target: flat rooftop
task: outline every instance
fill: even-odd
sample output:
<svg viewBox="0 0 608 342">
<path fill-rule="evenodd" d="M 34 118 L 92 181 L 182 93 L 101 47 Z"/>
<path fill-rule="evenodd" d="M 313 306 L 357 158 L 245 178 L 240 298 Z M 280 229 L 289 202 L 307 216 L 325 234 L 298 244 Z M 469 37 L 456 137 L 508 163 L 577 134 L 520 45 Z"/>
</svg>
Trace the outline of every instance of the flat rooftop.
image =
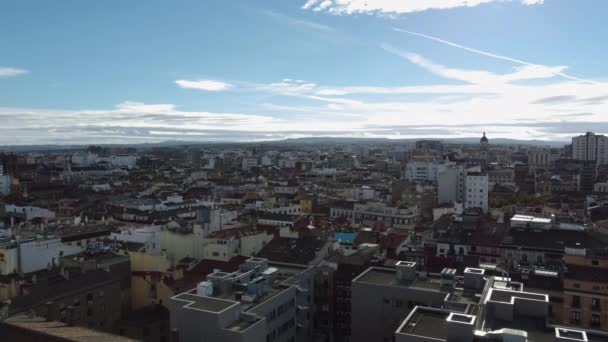
<svg viewBox="0 0 608 342">
<path fill-rule="evenodd" d="M 243 331 L 247 329 L 257 323 L 261 321 L 261 318 L 255 318 L 251 317 L 253 318 L 247 320 L 243 319 L 240 319 L 235 321 L 226 327 L 225 329 L 233 331 Z"/>
<path fill-rule="evenodd" d="M 83 342 L 136 342 L 137 340 L 125 337 L 102 332 L 77 326 L 70 326 L 66 323 L 54 321 L 48 322 L 44 318 L 38 317 L 18 316 L 10 319 L 4 322 L 6 325 L 15 327 L 22 330 L 30 331 L 31 335 L 35 335 L 40 338 L 52 338 L 61 339 L 66 341 Z"/>
<path fill-rule="evenodd" d="M 492 289 L 490 297 L 491 301 L 499 302 L 503 302 L 510 303 L 514 297 L 527 299 L 547 302 L 548 300 L 546 295 L 530 293 L 526 292 L 506 291 L 501 290 L 497 289 Z"/>
<path fill-rule="evenodd" d="M 545 320 L 541 319 L 534 319 L 527 317 L 519 319 L 515 319 L 512 321 L 494 320 L 490 321 L 486 321 L 486 326 L 490 328 L 489 330 L 497 330 L 505 328 L 527 331 L 528 336 L 528 342 L 555 342 L 555 329 L 547 326 Z"/>
<path fill-rule="evenodd" d="M 447 340 L 447 325 L 446 320 L 449 315 L 449 312 L 437 310 L 431 310 L 418 308 L 413 313 L 411 317 L 397 332 L 397 334 L 403 334 L 428 337 L 441 340 Z"/>
<path fill-rule="evenodd" d="M 364 283 L 386 286 L 404 287 L 411 288 L 419 288 L 431 290 L 439 290 L 441 287 L 441 282 L 439 277 L 416 278 L 416 279 L 409 281 L 399 281 L 396 276 L 396 270 L 385 268 L 372 267 L 353 280 L 357 282 Z"/>
<path fill-rule="evenodd" d="M 220 312 L 230 307 L 239 304 L 236 302 L 228 300 L 209 297 L 199 296 L 195 294 L 186 292 L 181 294 L 174 297 L 173 298 L 177 300 L 183 300 L 181 301 L 191 302 L 190 304 L 184 305 L 190 308 L 212 312 Z"/>
</svg>

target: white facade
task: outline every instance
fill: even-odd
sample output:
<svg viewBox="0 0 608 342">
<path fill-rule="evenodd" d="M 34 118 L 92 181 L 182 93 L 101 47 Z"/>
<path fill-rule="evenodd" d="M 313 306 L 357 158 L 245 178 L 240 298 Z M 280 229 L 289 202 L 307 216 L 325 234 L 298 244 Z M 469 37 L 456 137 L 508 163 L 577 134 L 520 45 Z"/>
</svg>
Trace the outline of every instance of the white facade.
<svg viewBox="0 0 608 342">
<path fill-rule="evenodd" d="M 487 174 L 479 173 L 469 173 L 466 177 L 466 195 L 465 208 L 481 208 L 484 212 L 488 212 L 488 178 Z"/>
<path fill-rule="evenodd" d="M 71 163 L 77 166 L 89 166 L 96 163 L 98 158 L 99 157 L 95 154 L 87 153 L 86 154 L 82 153 L 78 153 L 71 156 Z"/>
<path fill-rule="evenodd" d="M 10 194 L 11 182 L 11 177 L 7 175 L 6 176 L 0 174 L 0 195 L 6 195 Z M 1 164 L 0 166 L 1 168 Z"/>
<path fill-rule="evenodd" d="M 133 242 L 143 244 L 147 253 L 157 254 L 161 252 L 161 248 L 160 244 L 161 238 L 161 226 L 155 225 L 151 225 L 149 226 L 145 226 L 141 228 L 133 228 L 116 233 L 111 233 L 110 239 L 125 242 Z"/>
<path fill-rule="evenodd" d="M 272 159 L 268 156 L 267 157 L 266 155 L 261 157 L 261 165 L 264 166 L 269 166 L 273 165 Z"/>
<path fill-rule="evenodd" d="M 413 161 L 406 164 L 405 171 L 403 179 L 410 181 L 431 181 L 436 182 L 438 178 L 438 174 L 442 171 L 445 166 L 439 162 L 433 161 Z"/>
<path fill-rule="evenodd" d="M 27 221 L 34 219 L 34 218 L 53 219 L 56 217 L 55 212 L 44 208 L 29 206 L 20 207 L 12 204 L 7 204 L 5 207 L 5 212 L 7 213 L 20 214 L 24 215 Z"/>
<path fill-rule="evenodd" d="M 458 202 L 462 200 L 463 190 L 464 192 L 464 186 L 459 187 L 459 174 L 462 170 L 462 167 L 451 166 L 447 167 L 438 174 L 438 181 L 437 179 L 438 187 L 438 204 L 443 204 L 453 202 Z"/>
<path fill-rule="evenodd" d="M 242 163 L 242 170 L 244 171 L 248 171 L 252 168 L 257 166 L 258 164 L 257 158 L 243 158 Z"/>
<path fill-rule="evenodd" d="M 441 169 L 438 174 L 438 203 L 443 204 L 453 202 L 465 203 L 466 176 L 468 172 L 480 172 L 482 167 L 478 166 L 467 168 L 462 165 L 446 165 L 445 168 Z"/>
<path fill-rule="evenodd" d="M 584 135 L 572 138 L 572 156 L 574 160 L 597 161 L 598 164 L 608 164 L 608 137 L 601 135 L 597 135 L 591 132 L 589 132 Z"/>
<path fill-rule="evenodd" d="M 284 206 L 265 209 L 263 210 L 265 211 L 277 214 L 281 214 L 298 215 L 302 214 L 302 210 L 299 204 L 294 204 L 292 205 Z"/>
<path fill-rule="evenodd" d="M 14 242 L 4 248 L 0 247 L 0 253 L 2 256 L 0 259 L 0 271 L 3 274 L 9 274 L 16 270 L 23 273 L 28 273 L 43 270 L 53 265 L 58 265 L 60 257 L 62 257 L 78 254 L 84 251 L 84 247 L 66 245 L 58 238 L 53 238 L 44 240 L 35 240 L 18 243 Z"/>
<path fill-rule="evenodd" d="M 110 157 L 110 161 L 111 165 L 115 167 L 131 169 L 135 168 L 137 161 L 137 157 L 132 155 L 113 155 Z"/>
</svg>

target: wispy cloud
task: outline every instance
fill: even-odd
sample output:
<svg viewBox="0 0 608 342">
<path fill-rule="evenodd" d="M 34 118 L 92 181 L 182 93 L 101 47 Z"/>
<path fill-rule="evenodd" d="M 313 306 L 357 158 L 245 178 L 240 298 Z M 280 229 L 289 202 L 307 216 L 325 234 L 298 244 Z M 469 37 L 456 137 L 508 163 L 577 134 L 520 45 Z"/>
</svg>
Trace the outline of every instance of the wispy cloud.
<svg viewBox="0 0 608 342">
<path fill-rule="evenodd" d="M 225 82 L 213 80 L 176 80 L 175 82 L 179 87 L 187 89 L 194 89 L 206 91 L 213 91 L 213 92 L 229 90 L 233 86 L 230 84 Z"/>
<path fill-rule="evenodd" d="M 7 67 L 0 67 L 0 78 L 4 78 L 20 76 L 26 74 L 30 71 L 26 70 L 17 68 Z"/>
<path fill-rule="evenodd" d="M 493 58 L 507 61 L 533 68 L 534 72 L 549 73 L 569 79 L 578 81 L 589 82 L 594 82 L 594 81 L 583 79 L 566 74 L 561 71 L 565 69 L 565 67 L 549 67 L 513 58 L 484 51 L 464 46 L 459 44 L 435 37 L 420 33 L 394 28 L 392 29 L 395 31 L 400 32 L 420 37 L 438 42 L 443 44 L 461 49 L 478 54 Z"/>
<path fill-rule="evenodd" d="M 276 20 L 288 25 L 298 26 L 316 30 L 325 31 L 333 31 L 335 29 L 329 26 L 305 19 L 293 17 L 285 14 L 270 10 L 266 10 L 261 12 L 265 14 Z"/>
<path fill-rule="evenodd" d="M 562 66 L 551 67 L 535 65 L 526 65 L 515 68 L 513 73 L 502 75 L 487 71 L 453 69 L 434 63 L 419 55 L 414 53 L 402 51 L 389 45 L 383 44 L 382 48 L 386 51 L 401 57 L 412 63 L 430 71 L 435 74 L 445 78 L 457 80 L 473 84 L 501 84 L 536 79 L 543 79 L 552 78 L 562 73 L 560 72 L 568 67 Z"/>
<path fill-rule="evenodd" d="M 302 8 L 306 10 L 319 11 L 326 11 L 333 14 L 344 14 L 348 15 L 362 13 L 395 14 L 402 14 L 426 11 L 429 10 L 443 10 L 461 7 L 474 7 L 482 4 L 505 1 L 505 0 L 308 0 Z M 515 1 L 525 5 L 535 5 L 542 4 L 545 0 L 506 0 L 507 1 Z"/>
</svg>

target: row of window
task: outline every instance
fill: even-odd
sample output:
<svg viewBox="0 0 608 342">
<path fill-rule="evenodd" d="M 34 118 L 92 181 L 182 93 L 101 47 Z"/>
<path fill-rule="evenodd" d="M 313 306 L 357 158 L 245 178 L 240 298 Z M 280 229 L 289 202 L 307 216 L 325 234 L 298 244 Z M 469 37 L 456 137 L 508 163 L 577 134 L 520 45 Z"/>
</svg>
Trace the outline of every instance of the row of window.
<svg viewBox="0 0 608 342">
<path fill-rule="evenodd" d="M 580 324 L 581 322 L 581 315 L 580 311 L 571 311 L 571 323 L 574 324 Z M 600 315 L 595 313 L 591 315 L 590 324 L 593 327 L 597 327 L 601 325 L 600 316 Z"/>
<path fill-rule="evenodd" d="M 601 309 L 600 303 L 600 299 L 598 298 L 592 298 L 591 301 L 591 309 L 596 311 L 600 311 Z M 573 296 L 572 299 L 571 306 L 574 307 L 581 307 L 581 297 L 579 296 Z"/>
<path fill-rule="evenodd" d="M 266 316 L 267 321 L 270 322 L 274 321 L 277 317 L 281 316 L 284 313 L 291 308 L 295 307 L 295 301 L 293 298 L 288 301 L 280 305 L 275 309 L 269 312 Z"/>
</svg>

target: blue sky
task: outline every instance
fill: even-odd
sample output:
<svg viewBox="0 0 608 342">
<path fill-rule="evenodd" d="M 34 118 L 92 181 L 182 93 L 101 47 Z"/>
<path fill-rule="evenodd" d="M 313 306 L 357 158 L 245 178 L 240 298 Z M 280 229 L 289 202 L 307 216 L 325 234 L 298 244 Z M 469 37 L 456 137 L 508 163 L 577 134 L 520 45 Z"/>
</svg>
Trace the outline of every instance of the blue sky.
<svg viewBox="0 0 608 342">
<path fill-rule="evenodd" d="M 167 140 L 218 141 L 255 141 L 310 136 L 384 137 L 391 138 L 478 136 L 484 130 L 491 137 L 561 139 L 589 130 L 608 132 L 608 50 L 605 45 L 608 28 L 604 23 L 608 2 L 601 0 L 275 0 L 260 1 L 152 0 L 57 0 L 53 1 L 7 0 L 0 2 L 0 144 L 156 142 Z"/>
</svg>

